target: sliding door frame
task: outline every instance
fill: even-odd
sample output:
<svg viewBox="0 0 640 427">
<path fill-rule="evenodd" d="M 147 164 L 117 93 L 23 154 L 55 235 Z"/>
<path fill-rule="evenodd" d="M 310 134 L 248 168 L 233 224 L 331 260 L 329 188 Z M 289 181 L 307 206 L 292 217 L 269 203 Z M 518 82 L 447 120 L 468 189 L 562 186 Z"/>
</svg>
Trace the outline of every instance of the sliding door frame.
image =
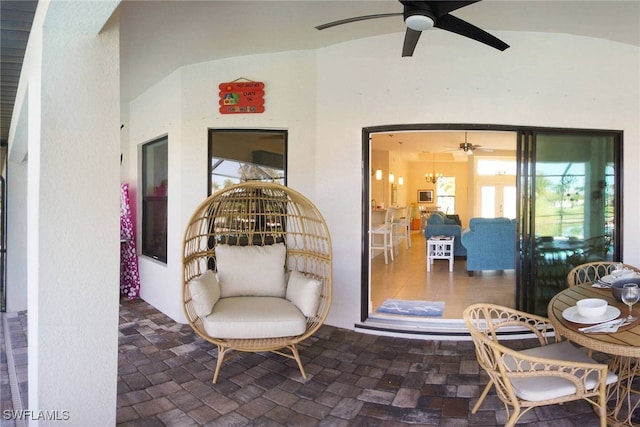
<svg viewBox="0 0 640 427">
<path fill-rule="evenodd" d="M 538 255 L 536 251 L 536 231 L 535 227 L 536 209 L 535 199 L 536 191 L 536 143 L 539 135 L 557 134 L 559 136 L 569 136 L 607 137 L 613 139 L 614 186 L 614 220 L 612 254 L 612 261 L 621 263 L 623 250 L 622 238 L 624 225 L 623 220 L 623 132 L 612 130 L 599 130 L 560 128 L 538 128 L 523 129 L 519 130 L 517 157 L 518 162 L 517 195 L 519 202 L 517 214 L 518 222 L 518 234 L 520 250 L 516 271 L 516 308 L 533 314 L 546 315 L 546 305 L 538 308 L 537 293 L 535 280 L 538 276 L 537 266 L 535 260 Z"/>
<path fill-rule="evenodd" d="M 617 130 L 557 128 L 505 125 L 477 124 L 401 124 L 366 127 L 362 129 L 362 162 L 361 273 L 361 322 L 365 322 L 369 316 L 370 286 L 370 239 L 369 232 L 370 214 L 371 158 L 371 134 L 414 131 L 501 131 L 517 133 L 517 158 L 518 162 L 517 195 L 519 202 L 516 213 L 518 245 L 521 249 L 516 263 L 515 304 L 516 308 L 528 312 L 533 306 L 534 289 L 531 272 L 534 267 L 532 259 L 535 240 L 535 232 L 531 219 L 535 208 L 532 195 L 535 194 L 535 138 L 537 133 L 563 133 L 614 136 L 615 189 L 615 218 L 613 259 L 619 262 L 622 252 L 623 220 L 622 212 L 623 176 L 623 131 Z"/>
</svg>

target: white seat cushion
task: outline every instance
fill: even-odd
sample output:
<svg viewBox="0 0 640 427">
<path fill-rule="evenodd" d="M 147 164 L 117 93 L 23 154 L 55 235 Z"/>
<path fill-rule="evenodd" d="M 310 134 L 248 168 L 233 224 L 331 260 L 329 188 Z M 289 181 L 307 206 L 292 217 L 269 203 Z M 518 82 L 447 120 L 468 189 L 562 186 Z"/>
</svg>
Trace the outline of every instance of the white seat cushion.
<svg viewBox="0 0 640 427">
<path fill-rule="evenodd" d="M 268 297 L 244 297 L 237 297 L 221 298 L 214 307 L 212 312 L 203 319 L 204 327 L 208 335 L 215 338 L 240 339 L 273 338 L 277 337 L 296 336 L 302 334 L 306 330 L 307 322 L 303 314 L 290 302 L 284 298 Z"/>
<path fill-rule="evenodd" d="M 531 378 L 512 378 L 511 381 L 515 392 L 518 397 L 524 400 L 533 401 L 540 401 L 574 394 L 576 390 L 572 382 L 559 377 L 540 376 Z M 561 342 L 525 350 L 519 352 L 527 355 L 551 359 L 587 363 L 598 363 L 568 341 Z M 587 377 L 586 386 L 586 390 L 591 390 L 596 385 L 597 379 L 597 374 L 593 373 Z M 617 376 L 608 371 L 607 376 L 606 383 L 610 384 L 617 381 Z M 508 357 L 504 359 L 507 366 L 512 365 L 509 361 Z"/>
<path fill-rule="evenodd" d="M 285 271 L 286 248 L 284 244 L 278 244 L 259 246 L 241 246 L 217 245 L 215 249 L 216 253 L 216 261 L 217 277 L 220 284 L 222 298 L 238 296 L 270 296 L 284 298 L 286 290 Z"/>
</svg>

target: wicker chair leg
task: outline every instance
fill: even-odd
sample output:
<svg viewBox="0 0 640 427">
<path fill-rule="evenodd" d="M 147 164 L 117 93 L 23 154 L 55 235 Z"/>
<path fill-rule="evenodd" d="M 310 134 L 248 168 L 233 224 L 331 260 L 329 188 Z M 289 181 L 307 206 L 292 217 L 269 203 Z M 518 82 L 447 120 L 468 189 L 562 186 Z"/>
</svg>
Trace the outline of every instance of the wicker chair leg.
<svg viewBox="0 0 640 427">
<path fill-rule="evenodd" d="M 492 381 L 489 381 L 486 386 L 478 400 L 474 406 L 472 410 L 472 414 L 475 414 L 480 407 L 482 403 L 486 397 L 491 388 L 493 384 Z"/>
<path fill-rule="evenodd" d="M 600 420 L 600 427 L 606 427 L 607 423 L 607 406 L 606 391 L 606 387 L 603 383 L 600 388 L 600 391 L 598 401 L 599 405 L 598 408 L 598 412 Z"/>
<path fill-rule="evenodd" d="M 216 384 L 218 379 L 219 374 L 226 352 L 230 350 L 230 348 L 219 344 L 217 345 L 218 349 L 218 353 L 216 367 L 213 378 L 213 384 Z"/>
<path fill-rule="evenodd" d="M 289 347 L 292 353 L 293 357 L 296 361 L 297 363 L 302 376 L 305 379 L 307 379 L 306 374 L 301 361 L 297 347 L 295 344 L 294 344 Z"/>
<path fill-rule="evenodd" d="M 520 408 L 514 408 L 514 411 L 509 418 L 505 425 L 505 427 L 514 427 L 522 414 L 520 412 Z"/>
</svg>

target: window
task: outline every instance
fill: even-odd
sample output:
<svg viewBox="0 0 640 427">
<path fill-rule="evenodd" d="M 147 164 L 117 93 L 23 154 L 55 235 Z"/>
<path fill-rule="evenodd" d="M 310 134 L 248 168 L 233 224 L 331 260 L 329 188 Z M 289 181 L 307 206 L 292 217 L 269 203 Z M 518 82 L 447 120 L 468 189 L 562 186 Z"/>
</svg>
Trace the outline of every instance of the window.
<svg viewBox="0 0 640 427">
<path fill-rule="evenodd" d="M 233 184 L 254 180 L 274 182 L 286 185 L 286 154 L 287 132 L 280 130 L 265 130 L 211 129 L 209 136 L 209 194 Z"/>
<path fill-rule="evenodd" d="M 456 193 L 455 177 L 441 177 L 437 183 L 437 205 L 441 211 L 450 214 L 455 214 L 455 191 Z"/>
<path fill-rule="evenodd" d="M 168 186 L 168 137 L 163 137 L 142 146 L 142 254 L 166 263 L 167 259 L 167 208 Z"/>
<path fill-rule="evenodd" d="M 517 164 L 515 160 L 486 159 L 477 159 L 477 169 L 476 174 L 480 176 L 516 176 Z"/>
</svg>

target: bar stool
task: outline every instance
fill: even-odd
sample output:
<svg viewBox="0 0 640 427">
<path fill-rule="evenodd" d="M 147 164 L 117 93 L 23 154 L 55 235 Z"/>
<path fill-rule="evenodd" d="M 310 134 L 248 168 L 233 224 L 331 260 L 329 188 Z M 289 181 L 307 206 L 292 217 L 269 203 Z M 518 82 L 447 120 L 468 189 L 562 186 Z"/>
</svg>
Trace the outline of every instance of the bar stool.
<svg viewBox="0 0 640 427">
<path fill-rule="evenodd" d="M 375 250 L 382 250 L 384 254 L 385 264 L 388 264 L 388 258 L 387 251 L 389 251 L 392 261 L 394 260 L 393 245 L 393 228 L 394 226 L 393 221 L 396 208 L 388 208 L 385 213 L 385 220 L 383 224 L 376 224 L 371 226 L 370 235 L 370 247 L 372 252 Z M 377 241 L 376 240 L 376 236 L 382 236 Z"/>
<path fill-rule="evenodd" d="M 398 210 L 403 209 L 405 214 L 399 218 L 395 223 L 396 227 L 399 231 L 395 234 L 395 238 L 398 240 L 404 240 L 405 244 L 405 248 L 408 249 L 412 247 L 411 240 L 411 214 L 412 210 L 411 206 L 406 206 L 408 207 L 398 209 Z"/>
</svg>

